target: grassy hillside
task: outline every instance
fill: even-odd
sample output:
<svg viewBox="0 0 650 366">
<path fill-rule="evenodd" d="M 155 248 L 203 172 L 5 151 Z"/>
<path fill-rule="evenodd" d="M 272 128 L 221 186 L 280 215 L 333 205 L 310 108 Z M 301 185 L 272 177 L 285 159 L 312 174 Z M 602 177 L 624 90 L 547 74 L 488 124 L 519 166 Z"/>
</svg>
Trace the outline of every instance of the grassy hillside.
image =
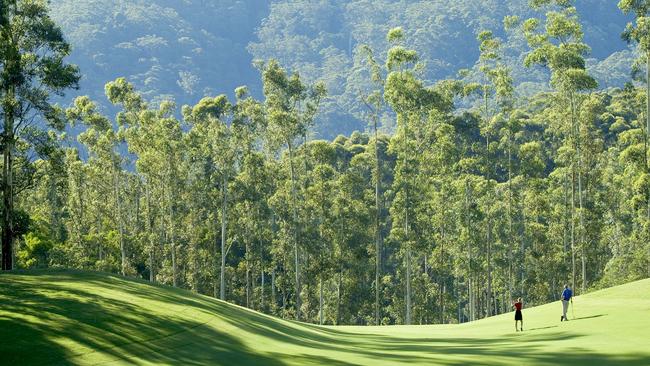
<svg viewBox="0 0 650 366">
<path fill-rule="evenodd" d="M 76 272 L 30 272 L 0 275 L 0 364 L 13 365 L 99 364 L 250 365 L 397 365 L 459 365 L 463 364 L 486 365 L 562 365 L 650 365 L 650 351 L 647 346 L 650 333 L 650 279 L 575 298 L 575 320 L 565 323 L 559 323 L 560 303 L 524 310 L 525 333 L 514 333 L 511 313 L 470 324 L 438 326 L 360 327 L 320 327 L 281 320 L 181 290 L 161 287 L 101 274 Z"/>
</svg>

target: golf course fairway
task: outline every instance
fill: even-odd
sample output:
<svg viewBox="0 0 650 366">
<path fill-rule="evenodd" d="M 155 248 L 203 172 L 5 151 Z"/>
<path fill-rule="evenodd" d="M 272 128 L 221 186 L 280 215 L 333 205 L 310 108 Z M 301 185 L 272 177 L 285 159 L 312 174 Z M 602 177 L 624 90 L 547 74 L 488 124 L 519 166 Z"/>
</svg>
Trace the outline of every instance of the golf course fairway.
<svg viewBox="0 0 650 366">
<path fill-rule="evenodd" d="M 278 319 L 190 292 L 104 274 L 68 271 L 9 272 L 0 276 L 0 365 L 284 365 L 608 365 L 650 365 L 650 279 L 591 293 L 574 299 L 575 315 L 569 314 L 571 321 L 560 323 L 561 307 L 559 302 L 533 308 L 524 308 L 524 333 L 515 333 L 512 313 L 460 325 L 367 327 L 322 327 Z"/>
</svg>

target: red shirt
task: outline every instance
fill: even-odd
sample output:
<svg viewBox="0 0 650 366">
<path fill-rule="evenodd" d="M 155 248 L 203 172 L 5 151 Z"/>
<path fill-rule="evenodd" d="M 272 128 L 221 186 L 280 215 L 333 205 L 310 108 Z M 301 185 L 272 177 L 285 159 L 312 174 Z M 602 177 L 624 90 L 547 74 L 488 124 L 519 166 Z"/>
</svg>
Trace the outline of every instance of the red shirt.
<svg viewBox="0 0 650 366">
<path fill-rule="evenodd" d="M 520 302 L 515 303 L 514 305 L 516 309 L 516 310 L 521 311 L 522 307 L 523 304 Z"/>
</svg>

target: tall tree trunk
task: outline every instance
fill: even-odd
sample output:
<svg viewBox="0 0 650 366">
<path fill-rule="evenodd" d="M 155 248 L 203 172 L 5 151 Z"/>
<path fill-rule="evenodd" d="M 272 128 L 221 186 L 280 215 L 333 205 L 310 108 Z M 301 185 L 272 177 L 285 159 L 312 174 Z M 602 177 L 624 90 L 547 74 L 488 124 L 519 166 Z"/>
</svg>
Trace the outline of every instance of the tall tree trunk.
<svg viewBox="0 0 650 366">
<path fill-rule="evenodd" d="M 467 287 L 468 293 L 468 300 L 469 320 L 472 321 L 474 320 L 474 312 L 473 285 L 472 277 L 473 275 L 472 261 L 471 228 L 471 221 L 469 209 L 470 209 L 469 200 L 469 182 L 466 177 L 465 186 L 465 202 L 466 222 L 466 226 L 468 234 L 467 252 L 468 264 Z"/>
<path fill-rule="evenodd" d="M 576 125 L 576 153 L 578 161 L 577 171 L 578 179 L 578 192 L 579 214 L 579 244 L 581 252 L 582 276 L 581 294 L 585 292 L 587 282 L 586 273 L 586 253 L 585 230 L 584 215 L 583 192 L 583 181 L 582 177 L 583 167 L 581 140 L 580 122 L 575 117 L 577 113 L 575 100 L 572 101 L 572 110 L 574 121 Z"/>
<path fill-rule="evenodd" d="M 155 246 L 153 229 L 153 218 L 151 206 L 151 199 L 150 194 L 149 181 L 145 186 L 145 190 L 147 209 L 147 216 L 146 220 L 149 245 L 149 256 L 150 278 L 150 282 L 154 283 L 156 281 L 155 262 Z"/>
<path fill-rule="evenodd" d="M 173 287 L 178 287 L 178 273 L 176 253 L 175 230 L 174 224 L 175 226 L 174 203 L 174 199 L 173 188 L 170 187 L 169 217 L 169 231 L 171 247 L 172 271 L 172 281 Z"/>
<path fill-rule="evenodd" d="M 321 270 L 319 281 L 319 324 L 323 326 L 323 284 L 323 273 Z"/>
<path fill-rule="evenodd" d="M 514 241 L 513 228 L 513 187 L 512 182 L 513 178 L 512 165 L 512 133 L 510 130 L 508 140 L 509 140 L 508 147 L 508 282 L 508 290 L 507 297 L 512 299 L 513 287 L 513 245 Z"/>
<path fill-rule="evenodd" d="M 277 303 L 275 280 L 276 275 L 275 274 L 275 265 L 272 269 L 271 274 L 271 298 L 270 303 L 271 309 L 269 310 L 273 311 L 276 309 Z"/>
<path fill-rule="evenodd" d="M 441 231 L 441 239 L 440 243 L 441 247 L 441 251 L 439 261 L 439 267 L 442 274 L 440 277 L 439 290 L 439 299 L 440 319 L 440 323 L 444 325 L 444 295 L 445 279 L 444 252 L 445 234 L 444 225 L 441 225 L 440 229 Z M 444 220 L 444 211 L 442 216 Z"/>
<path fill-rule="evenodd" d="M 575 223 L 575 218 L 576 202 L 575 196 L 576 192 L 576 176 L 575 157 L 571 157 L 571 164 L 572 183 L 571 192 L 571 242 L 572 264 L 572 287 L 575 292 L 576 274 L 576 265 L 575 230 L 576 232 Z M 573 98 L 571 98 L 571 132 L 573 136 L 573 143 L 575 147 L 575 124 L 573 108 Z"/>
<path fill-rule="evenodd" d="M 487 295 L 486 293 L 487 313 L 488 317 L 492 315 L 491 305 L 492 291 L 491 284 L 492 286 L 491 267 L 491 227 L 490 204 L 491 204 L 490 200 L 486 211 L 487 221 L 486 219 L 487 243 Z M 490 178 L 491 174 L 490 157 L 490 143 L 489 130 L 486 130 L 486 144 L 487 170 L 486 172 L 488 184 L 488 189 L 490 189 Z M 486 127 L 489 123 L 490 118 L 489 107 L 488 88 L 487 85 L 484 93 L 485 105 Z M 491 192 L 488 192 L 486 197 L 491 198 Z"/>
<path fill-rule="evenodd" d="M 646 53 L 646 127 L 644 137 L 645 148 L 644 152 L 645 152 L 644 156 L 646 165 L 646 173 L 650 175 L 650 159 L 648 159 L 648 153 L 650 134 L 650 49 Z M 646 217 L 650 222 L 650 187 L 648 187 L 647 210 Z M 649 276 L 650 274 L 650 264 L 649 266 Z"/>
<path fill-rule="evenodd" d="M 15 89 L 11 84 L 5 96 L 6 101 L 3 106 L 5 112 L 4 117 L 3 152 L 4 161 L 3 172 L 3 185 L 2 183 L 3 195 L 2 239 L 2 270 L 13 270 L 12 256 L 13 248 L 13 211 L 14 207 L 13 192 L 13 152 L 15 141 L 14 142 L 15 96 Z M 6 64 L 5 67 L 10 67 Z"/>
<path fill-rule="evenodd" d="M 411 311 L 412 313 L 411 294 L 411 244 L 409 238 L 409 185 L 407 181 L 405 191 L 404 224 L 406 247 L 407 247 L 406 254 L 406 308 L 405 325 L 411 325 Z M 404 172 L 406 181 L 410 175 L 408 171 L 409 148 L 408 147 L 408 115 L 404 119 Z"/>
<path fill-rule="evenodd" d="M 411 310 L 412 306 L 411 301 L 411 249 L 407 247 L 406 258 L 406 315 L 405 324 L 410 326 L 411 322 Z"/>
<path fill-rule="evenodd" d="M 492 306 L 492 291 L 491 258 L 491 226 L 490 219 L 488 213 L 488 221 L 487 244 L 487 290 L 486 303 L 487 315 L 488 317 L 493 315 Z"/>
<path fill-rule="evenodd" d="M 263 249 L 261 240 L 259 240 L 260 254 L 260 266 L 261 278 L 260 299 L 260 311 L 264 312 L 265 308 L 265 275 L 264 262 Z"/>
<path fill-rule="evenodd" d="M 301 292 L 300 273 L 299 260 L 298 237 L 298 232 L 299 228 L 298 224 L 297 199 L 294 164 L 293 159 L 293 149 L 291 141 L 287 142 L 289 153 L 291 186 L 293 215 L 294 237 L 295 283 L 296 295 L 295 293 L 296 301 L 296 320 L 300 320 L 301 304 Z"/>
<path fill-rule="evenodd" d="M 375 284 L 375 325 L 380 325 L 380 297 L 381 285 L 380 280 L 381 258 L 381 239 L 380 216 L 381 212 L 380 203 L 380 190 L 381 174 L 379 149 L 378 130 L 378 117 L 376 112 L 374 116 L 375 152 L 375 168 L 376 172 L 375 185 L 375 241 L 376 239 L 375 248 L 376 253 Z"/>
<path fill-rule="evenodd" d="M 227 213 L 227 178 L 226 174 L 223 174 L 222 181 L 222 204 L 221 227 L 221 255 L 220 278 L 220 299 L 225 301 L 225 276 L 226 254 L 227 256 L 226 247 L 226 235 Z"/>
<path fill-rule="evenodd" d="M 251 280 L 250 257 L 250 246 L 248 238 L 248 228 L 247 230 L 247 237 L 245 247 L 246 275 L 245 273 L 246 279 L 246 289 L 245 287 L 246 295 L 246 307 L 251 308 Z"/>
<path fill-rule="evenodd" d="M 126 252 L 124 237 L 124 227 L 122 215 L 122 211 L 120 195 L 120 180 L 118 168 L 119 167 L 113 166 L 113 175 L 114 191 L 116 211 L 116 219 L 118 226 L 121 260 L 121 275 L 126 277 L 126 269 L 127 265 Z"/>
<path fill-rule="evenodd" d="M 336 325 L 340 325 L 341 323 L 341 299 L 342 279 L 342 269 L 343 268 L 339 267 L 338 279 L 337 290 L 337 308 L 336 317 L 337 321 Z"/>
</svg>

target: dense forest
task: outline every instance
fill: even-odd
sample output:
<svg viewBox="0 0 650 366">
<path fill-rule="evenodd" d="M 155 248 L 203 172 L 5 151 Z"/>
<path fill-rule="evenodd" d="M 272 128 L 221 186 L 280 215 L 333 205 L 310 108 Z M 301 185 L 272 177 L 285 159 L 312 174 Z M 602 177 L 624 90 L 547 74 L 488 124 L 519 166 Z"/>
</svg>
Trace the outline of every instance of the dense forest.
<svg viewBox="0 0 650 366">
<path fill-rule="evenodd" d="M 414 324 L 467 322 L 511 310 L 511 298 L 522 296 L 529 305 L 558 300 L 562 284 L 569 283 L 580 294 L 593 289 L 650 276 L 650 171 L 649 152 L 650 110 L 650 39 L 646 27 L 650 5 L 644 1 L 622 0 L 618 12 L 631 22 L 591 42 L 624 38 L 632 48 L 619 59 L 631 73 L 619 86 L 605 85 L 589 65 L 590 46 L 602 53 L 606 46 L 586 43 L 581 11 L 569 0 L 532 0 L 529 6 L 490 7 L 504 12 L 502 21 L 478 21 L 475 34 L 464 34 L 453 43 L 476 45 L 474 62 L 452 60 L 453 74 L 431 64 L 431 49 L 455 46 L 422 43 L 427 34 L 450 31 L 427 22 L 435 28 L 384 27 L 383 11 L 366 1 L 349 2 L 341 15 L 333 10 L 345 2 L 319 2 L 315 13 L 337 30 L 344 15 L 364 22 L 354 43 L 347 39 L 350 66 L 343 67 L 323 32 L 321 42 L 310 42 L 328 66 L 345 74 L 296 72 L 307 66 L 272 54 L 283 49 L 266 38 L 287 35 L 271 25 L 311 33 L 282 23 L 273 13 L 298 9 L 275 2 L 250 50 L 264 61 L 257 61 L 259 94 L 242 85 L 224 94 L 215 93 L 184 104 L 141 88 L 142 80 L 117 77 L 101 88 L 111 107 L 103 108 L 96 89 L 70 103 L 54 104 L 84 83 L 84 70 L 71 63 L 67 34 L 52 20 L 47 2 L 40 0 L 2 0 L 0 27 L 0 91 L 3 127 L 2 268 L 72 268 L 110 272 L 188 289 L 277 316 L 324 324 Z M 326 140 L 314 139 L 316 129 L 351 116 L 363 122 L 361 131 Z M 423 8 L 401 9 L 406 3 L 394 1 L 395 13 L 415 17 L 436 14 Z M 331 105 L 344 99 L 355 102 L 337 104 L 348 112 L 321 119 Z M 303 41 L 283 39 L 288 53 L 309 57 L 296 49 Z M 254 11 L 239 0 L 228 7 L 229 11 Z M 134 54 L 117 65 L 136 64 L 139 56 Z M 207 63 L 196 66 L 207 73 L 219 72 Z M 601 63 L 601 73 L 613 75 L 617 70 Z M 147 45 L 131 44 L 133 50 L 143 51 Z"/>
</svg>

